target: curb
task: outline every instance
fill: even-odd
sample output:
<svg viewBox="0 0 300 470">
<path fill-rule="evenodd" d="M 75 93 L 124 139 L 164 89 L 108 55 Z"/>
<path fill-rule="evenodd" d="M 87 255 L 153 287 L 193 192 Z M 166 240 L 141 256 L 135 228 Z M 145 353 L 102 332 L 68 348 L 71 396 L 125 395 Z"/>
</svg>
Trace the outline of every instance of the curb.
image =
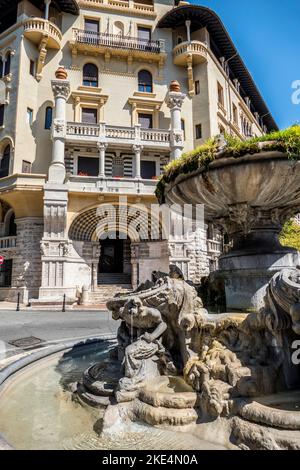
<svg viewBox="0 0 300 470">
<path fill-rule="evenodd" d="M 116 334 L 108 334 L 90 339 L 87 336 L 86 340 L 81 340 L 81 342 L 73 341 L 59 344 L 47 347 L 40 349 L 25 357 L 19 359 L 14 362 L 0 371 L 0 391 L 3 386 L 5 381 L 17 372 L 29 365 L 42 359 L 67 349 L 86 347 L 93 344 L 99 343 L 104 340 L 111 340 L 116 339 Z"/>
</svg>

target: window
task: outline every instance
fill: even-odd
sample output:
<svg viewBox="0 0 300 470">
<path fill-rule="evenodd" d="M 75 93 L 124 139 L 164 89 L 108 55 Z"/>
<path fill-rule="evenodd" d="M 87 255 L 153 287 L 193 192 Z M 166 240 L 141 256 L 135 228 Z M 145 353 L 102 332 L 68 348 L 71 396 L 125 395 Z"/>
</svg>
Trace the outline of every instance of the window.
<svg viewBox="0 0 300 470">
<path fill-rule="evenodd" d="M 99 32 L 99 22 L 98 20 L 86 19 L 85 20 L 85 28 L 84 26 L 85 31 L 98 34 Z"/>
<path fill-rule="evenodd" d="M 145 70 L 141 70 L 138 74 L 138 88 L 139 92 L 143 92 L 152 93 L 153 89 L 152 75 L 149 71 Z"/>
<path fill-rule="evenodd" d="M 185 123 L 184 119 L 181 119 L 181 129 L 183 132 L 183 137 L 185 141 Z"/>
<path fill-rule="evenodd" d="M 3 156 L 0 162 L 0 179 L 9 175 L 10 159 L 10 154 L 11 152 L 10 145 L 9 145 L 4 149 Z"/>
<path fill-rule="evenodd" d="M 83 85 L 85 86 L 98 87 L 98 67 L 91 63 L 87 63 L 83 68 Z"/>
<path fill-rule="evenodd" d="M 4 124 L 5 107 L 4 105 L 0 105 L 0 126 L 1 128 Z"/>
<path fill-rule="evenodd" d="M 224 92 L 223 88 L 218 81 L 218 103 L 222 105 L 223 107 L 224 105 Z"/>
<path fill-rule="evenodd" d="M 36 61 L 30 60 L 30 66 L 29 71 L 30 75 L 35 76 L 35 62 Z"/>
<path fill-rule="evenodd" d="M 237 107 L 233 102 L 233 121 L 236 125 L 238 122 L 238 114 Z"/>
<path fill-rule="evenodd" d="M 200 94 L 200 81 L 198 80 L 196 81 L 195 82 L 195 94 L 198 95 Z"/>
<path fill-rule="evenodd" d="M 150 41 L 151 41 L 151 28 L 143 27 L 138 27 L 138 37 L 142 42 L 147 43 Z"/>
<path fill-rule="evenodd" d="M 201 124 L 197 124 L 195 127 L 196 140 L 197 139 L 201 139 L 202 137 L 202 126 Z"/>
<path fill-rule="evenodd" d="M 98 120 L 98 114 L 97 109 L 93 108 L 82 108 L 82 122 L 84 123 L 93 124 L 97 124 Z"/>
<path fill-rule="evenodd" d="M 0 59 L 0 79 L 3 78 L 3 60 L 1 56 Z"/>
<path fill-rule="evenodd" d="M 8 75 L 10 74 L 11 64 L 11 53 L 9 52 L 6 56 L 4 68 L 4 76 Z"/>
<path fill-rule="evenodd" d="M 0 287 L 9 287 L 11 286 L 12 274 L 12 266 L 13 260 L 11 259 L 6 259 L 0 268 Z"/>
<path fill-rule="evenodd" d="M 99 174 L 99 160 L 98 158 L 88 157 L 78 157 L 78 175 L 83 176 L 98 176 Z"/>
<path fill-rule="evenodd" d="M 124 24 L 122 22 L 118 21 L 117 20 L 114 24 L 114 34 L 115 34 L 122 37 L 123 35 L 124 37 Z"/>
<path fill-rule="evenodd" d="M 138 121 L 142 128 L 145 129 L 149 129 L 153 128 L 153 117 L 151 114 L 147 114 L 139 113 L 138 116 Z"/>
<path fill-rule="evenodd" d="M 30 162 L 23 160 L 22 163 L 22 173 L 29 174 L 27 173 L 31 173 L 31 162 Z"/>
<path fill-rule="evenodd" d="M 33 122 L 33 110 L 31 108 L 27 108 L 27 123 L 31 126 Z"/>
<path fill-rule="evenodd" d="M 8 235 L 9 236 L 16 236 L 17 234 L 17 227 L 15 221 L 15 214 L 13 213 L 12 212 L 9 220 Z"/>
<path fill-rule="evenodd" d="M 50 130 L 52 125 L 52 116 L 53 112 L 52 107 L 50 107 L 50 106 L 46 108 L 45 115 L 45 128 L 46 130 Z"/>
<path fill-rule="evenodd" d="M 156 177 L 156 163 L 153 161 L 143 161 L 142 159 L 141 164 L 141 175 L 142 179 L 151 179 L 155 177 Z"/>
</svg>

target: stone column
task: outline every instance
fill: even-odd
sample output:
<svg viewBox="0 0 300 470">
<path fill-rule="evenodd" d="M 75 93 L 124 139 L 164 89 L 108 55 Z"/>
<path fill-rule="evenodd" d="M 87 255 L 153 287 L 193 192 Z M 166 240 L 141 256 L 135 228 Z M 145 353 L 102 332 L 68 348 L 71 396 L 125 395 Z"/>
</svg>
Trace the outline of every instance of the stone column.
<svg viewBox="0 0 300 470">
<path fill-rule="evenodd" d="M 45 19 L 48 20 L 49 20 L 49 13 L 50 5 L 52 0 L 45 0 Z"/>
<path fill-rule="evenodd" d="M 191 40 L 191 32 L 190 28 L 191 26 L 191 22 L 190 20 L 186 20 L 185 25 L 186 25 L 187 33 L 187 41 L 190 42 Z"/>
<path fill-rule="evenodd" d="M 141 179 L 141 153 L 143 149 L 143 146 L 139 144 L 137 144 L 133 146 L 133 150 L 135 154 L 135 178 L 137 179 Z"/>
<path fill-rule="evenodd" d="M 97 144 L 99 151 L 99 175 L 97 175 L 101 178 L 105 178 L 105 155 L 108 144 L 104 142 L 98 142 Z"/>
<path fill-rule="evenodd" d="M 181 126 L 181 111 L 184 100 L 186 96 L 185 94 L 181 93 L 181 89 L 179 83 L 176 81 L 172 81 L 170 85 L 169 91 L 166 98 L 166 103 L 170 110 L 171 116 L 171 135 L 170 139 L 171 155 L 171 160 L 177 159 L 181 156 L 184 145 L 183 138 L 183 132 Z"/>
<path fill-rule="evenodd" d="M 67 73 L 61 66 L 56 73 L 56 80 L 51 81 L 55 102 L 55 112 L 52 129 L 52 138 L 53 142 L 52 155 L 52 161 L 49 170 L 49 182 L 63 184 L 66 176 L 64 159 L 65 153 L 66 123 L 66 101 L 70 92 L 70 84 L 67 78 Z"/>
</svg>

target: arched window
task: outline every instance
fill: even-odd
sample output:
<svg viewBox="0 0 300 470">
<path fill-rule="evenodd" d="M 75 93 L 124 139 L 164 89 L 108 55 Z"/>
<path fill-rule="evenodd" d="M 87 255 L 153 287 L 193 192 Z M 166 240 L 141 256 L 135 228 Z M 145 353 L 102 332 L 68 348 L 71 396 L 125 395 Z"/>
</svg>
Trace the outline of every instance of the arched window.
<svg viewBox="0 0 300 470">
<path fill-rule="evenodd" d="M 9 144 L 5 149 L 0 164 L 0 178 L 2 178 L 8 176 L 9 172 L 10 160 L 10 155 L 11 151 L 10 146 Z"/>
<path fill-rule="evenodd" d="M 145 70 L 141 70 L 138 74 L 138 90 L 141 92 L 145 92 L 152 93 L 153 89 L 152 75 L 149 71 Z"/>
<path fill-rule="evenodd" d="M 114 34 L 121 36 L 124 36 L 124 26 L 122 22 L 118 21 L 117 20 L 114 24 Z"/>
<path fill-rule="evenodd" d="M 52 107 L 48 106 L 46 109 L 45 114 L 45 129 L 49 130 L 50 128 L 51 130 L 52 122 L 52 116 L 53 112 Z"/>
<path fill-rule="evenodd" d="M 87 63 L 83 68 L 83 85 L 85 86 L 98 87 L 98 67 L 91 63 Z"/>
<path fill-rule="evenodd" d="M 15 215 L 13 212 L 10 217 L 8 231 L 8 236 L 16 236 L 17 234 L 17 227 L 15 221 Z"/>
<path fill-rule="evenodd" d="M 9 51 L 6 56 L 4 68 L 4 76 L 6 76 L 10 74 L 11 64 L 11 54 Z"/>
</svg>

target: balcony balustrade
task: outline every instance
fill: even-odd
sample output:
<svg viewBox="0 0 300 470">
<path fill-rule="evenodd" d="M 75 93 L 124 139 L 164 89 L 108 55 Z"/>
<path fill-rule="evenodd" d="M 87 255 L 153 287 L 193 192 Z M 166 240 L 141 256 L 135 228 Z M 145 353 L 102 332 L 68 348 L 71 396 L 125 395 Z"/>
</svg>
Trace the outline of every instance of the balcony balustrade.
<svg viewBox="0 0 300 470">
<path fill-rule="evenodd" d="M 208 254 L 221 254 L 223 251 L 223 245 L 221 241 L 207 239 L 207 248 Z"/>
<path fill-rule="evenodd" d="M 46 62 L 47 53 L 48 49 L 60 50 L 61 46 L 62 38 L 62 34 L 60 30 L 56 25 L 49 21 L 45 19 L 41 18 L 30 18 L 24 22 L 24 36 L 38 47 L 38 57 L 36 67 L 36 80 L 41 81 L 43 69 Z"/>
<path fill-rule="evenodd" d="M 151 58 L 151 60 L 160 64 L 164 63 L 166 59 L 165 44 L 163 40 L 145 40 L 141 38 L 128 36 L 94 32 L 85 30 L 73 29 L 73 38 L 70 44 L 72 50 L 72 54 L 75 55 L 79 52 L 84 53 L 92 53 L 104 54 L 107 60 L 109 56 L 121 56 L 126 58 L 147 59 Z"/>
<path fill-rule="evenodd" d="M 16 248 L 17 237 L 15 236 L 10 236 L 8 237 L 4 237 L 0 238 L 0 252 L 2 253 L 4 251 Z"/>
<path fill-rule="evenodd" d="M 137 125 L 135 127 L 117 126 L 102 124 L 94 124 L 76 123 L 68 122 L 67 124 L 66 137 L 68 142 L 78 143 L 79 142 L 89 143 L 101 141 L 101 140 L 106 142 L 110 145 L 118 145 L 131 146 L 136 144 L 140 144 L 147 148 L 169 149 L 170 145 L 170 131 L 161 129 L 144 129 Z"/>
<path fill-rule="evenodd" d="M 40 45 L 43 38 L 47 38 L 47 47 L 51 49 L 60 49 L 61 45 L 62 38 L 62 34 L 58 27 L 54 24 L 46 19 L 40 18 L 31 18 L 26 20 L 24 24 L 24 36 L 34 43 Z"/>
<path fill-rule="evenodd" d="M 208 52 L 206 44 L 196 40 L 188 42 L 183 42 L 177 45 L 173 50 L 173 60 L 175 65 L 186 66 L 190 59 L 195 64 L 207 62 L 207 58 Z"/>
<path fill-rule="evenodd" d="M 97 9 L 98 8 L 102 10 L 104 9 L 120 11 L 125 11 L 125 12 L 129 10 L 133 13 L 138 16 L 148 16 L 155 17 L 156 15 L 154 5 L 149 2 L 149 4 L 141 3 L 133 1 L 125 0 L 77 0 L 80 7 L 84 8 L 84 7 Z"/>
</svg>

